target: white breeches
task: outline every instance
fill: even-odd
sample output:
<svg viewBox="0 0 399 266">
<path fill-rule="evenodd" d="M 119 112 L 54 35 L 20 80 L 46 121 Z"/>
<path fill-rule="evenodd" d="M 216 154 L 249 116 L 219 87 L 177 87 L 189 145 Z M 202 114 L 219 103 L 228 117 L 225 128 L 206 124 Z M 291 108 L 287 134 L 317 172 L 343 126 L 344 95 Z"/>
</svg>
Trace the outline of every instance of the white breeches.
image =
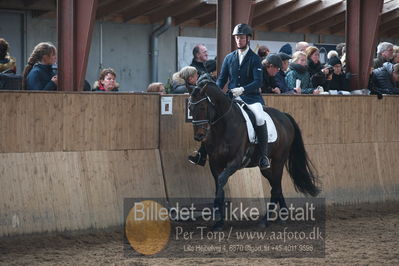
<svg viewBox="0 0 399 266">
<path fill-rule="evenodd" d="M 261 126 L 265 124 L 266 118 L 266 114 L 263 109 L 262 105 L 259 103 L 256 103 L 252 104 L 247 104 L 248 108 L 254 113 L 256 120 L 256 124 L 257 126 Z"/>
</svg>

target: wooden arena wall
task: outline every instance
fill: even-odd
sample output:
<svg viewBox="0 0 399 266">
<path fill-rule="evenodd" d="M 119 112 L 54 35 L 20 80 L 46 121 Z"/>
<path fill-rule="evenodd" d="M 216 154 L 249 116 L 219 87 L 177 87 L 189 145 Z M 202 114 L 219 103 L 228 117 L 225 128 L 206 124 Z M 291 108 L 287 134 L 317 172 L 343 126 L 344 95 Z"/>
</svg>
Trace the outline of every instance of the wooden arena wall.
<svg viewBox="0 0 399 266">
<path fill-rule="evenodd" d="M 193 140 L 192 124 L 185 122 L 185 109 L 186 95 L 173 95 L 173 115 L 160 115 L 160 99 L 159 95 L 118 93 L 7 92 L 2 91 L 0 98 L 0 236 L 70 230 L 99 229 L 121 224 L 123 220 L 123 197 L 190 197 L 214 197 L 214 181 L 208 168 L 191 165 L 187 161 L 187 155 L 200 145 Z M 292 114 L 301 128 L 308 153 L 316 167 L 323 183 L 321 197 L 326 197 L 328 203 L 348 203 L 399 200 L 399 153 L 399 122 L 396 116 L 399 112 L 398 97 L 392 96 L 380 100 L 371 96 L 266 96 L 268 105 Z M 255 168 L 240 171 L 231 177 L 226 189 L 228 197 L 269 197 L 270 186 Z M 285 174 L 283 178 L 284 193 L 288 197 L 299 196 L 293 188 L 290 178 Z"/>
</svg>

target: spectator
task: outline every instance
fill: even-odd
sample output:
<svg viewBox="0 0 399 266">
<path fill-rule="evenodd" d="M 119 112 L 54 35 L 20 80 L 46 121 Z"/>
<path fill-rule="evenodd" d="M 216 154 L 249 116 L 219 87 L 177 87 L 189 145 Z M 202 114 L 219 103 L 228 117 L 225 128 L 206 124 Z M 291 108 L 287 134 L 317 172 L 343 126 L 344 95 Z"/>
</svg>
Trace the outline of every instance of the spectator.
<svg viewBox="0 0 399 266">
<path fill-rule="evenodd" d="M 374 92 L 372 93 L 381 94 L 399 94 L 398 81 L 399 83 L 399 63 L 398 63 L 394 65 L 393 64 L 389 62 L 385 62 L 381 68 L 375 69 L 373 71 L 372 79 L 374 87 Z"/>
<path fill-rule="evenodd" d="M 300 51 L 305 52 L 305 50 L 309 47 L 309 43 L 307 42 L 301 41 L 303 42 L 298 42 L 296 45 L 296 51 Z"/>
<path fill-rule="evenodd" d="M 156 82 L 149 84 L 149 85 L 147 89 L 147 92 L 156 93 L 160 93 L 158 94 L 164 95 L 166 90 L 165 89 L 164 84 L 160 82 Z"/>
<path fill-rule="evenodd" d="M 327 60 L 333 57 L 337 57 L 340 58 L 337 51 L 333 50 L 330 50 L 327 54 Z"/>
<path fill-rule="evenodd" d="M 282 67 L 282 62 L 281 58 L 277 55 L 273 54 L 269 54 L 267 58 L 262 61 L 263 71 L 263 80 L 261 89 L 262 93 L 271 93 L 280 94 L 281 92 L 280 88 L 277 87 L 275 81 L 274 77 Z"/>
<path fill-rule="evenodd" d="M 185 81 L 180 77 L 180 72 L 175 72 L 172 76 L 171 90 L 170 93 L 175 94 L 179 94 L 188 93 L 188 91 L 185 85 Z"/>
<path fill-rule="evenodd" d="M 92 90 L 90 85 L 88 81 L 85 79 L 84 82 L 83 87 L 83 91 L 91 91 Z"/>
<path fill-rule="evenodd" d="M 348 80 L 346 79 L 346 75 L 343 73 L 342 68 L 342 63 L 338 56 L 332 56 L 328 61 L 329 73 L 327 78 L 327 82 L 326 91 L 333 90 L 341 91 L 344 90 L 348 90 Z"/>
<path fill-rule="evenodd" d="M 374 60 L 373 68 L 376 69 L 382 67 L 385 62 L 391 62 L 391 61 L 393 57 L 393 44 L 392 44 L 388 42 L 381 42 L 377 47 L 377 56 Z"/>
<path fill-rule="evenodd" d="M 279 71 L 274 77 L 276 86 L 279 88 L 282 94 L 293 94 L 295 93 L 294 89 L 290 89 L 287 84 L 285 79 L 286 75 L 286 73 L 288 70 L 289 64 L 289 60 L 293 59 L 288 55 L 284 53 L 278 53 L 277 55 L 279 56 L 282 61 L 282 66 Z"/>
<path fill-rule="evenodd" d="M 339 56 L 340 60 L 345 53 L 346 48 L 346 44 L 344 43 L 340 43 L 336 45 L 336 50 L 338 54 L 338 58 Z"/>
<path fill-rule="evenodd" d="M 198 79 L 198 72 L 196 68 L 191 66 L 187 66 L 185 67 L 184 67 L 178 72 L 173 75 L 172 79 L 177 81 L 179 82 L 175 84 L 180 84 L 175 87 L 173 85 L 172 89 L 172 93 L 177 94 L 190 93 L 195 86 Z"/>
<path fill-rule="evenodd" d="M 200 44 L 198 45 L 196 45 L 193 50 L 193 57 L 192 62 L 190 66 L 194 67 L 197 69 L 198 75 L 200 75 L 206 72 L 205 66 L 204 64 L 208 59 L 208 53 L 207 49 L 204 45 Z"/>
<path fill-rule="evenodd" d="M 214 60 L 209 60 L 205 62 L 206 73 L 202 74 L 198 79 L 197 82 L 197 86 L 201 86 L 199 87 L 205 86 L 206 82 L 211 82 L 216 83 L 217 77 L 216 61 Z"/>
<path fill-rule="evenodd" d="M 57 52 L 56 47 L 52 44 L 48 42 L 42 42 L 42 43 L 37 44 L 28 60 L 28 62 L 24 69 L 23 73 L 22 84 L 22 88 L 28 90 L 43 90 L 52 91 L 57 90 L 57 86 L 58 82 L 56 73 L 54 71 L 53 66 L 56 62 L 57 58 Z"/>
<path fill-rule="evenodd" d="M 291 56 L 292 54 L 292 48 L 290 44 L 288 43 L 287 43 L 281 47 L 279 51 L 280 52 L 284 53 Z"/>
<path fill-rule="evenodd" d="M 312 88 L 316 88 L 319 86 L 325 87 L 326 85 L 326 76 L 329 72 L 328 68 L 323 68 L 320 62 L 320 57 L 319 50 L 318 48 L 313 46 L 309 46 L 306 50 L 305 52 L 307 56 L 307 62 L 310 76 L 311 84 Z"/>
<path fill-rule="evenodd" d="M 115 71 L 111 68 L 106 68 L 101 71 L 98 81 L 96 81 L 93 85 L 93 91 L 101 91 L 105 92 L 110 91 L 118 91 L 119 85 L 116 81 L 116 75 Z"/>
<path fill-rule="evenodd" d="M 216 81 L 217 77 L 217 71 L 216 64 L 216 60 L 209 60 L 205 62 L 205 68 L 207 73 L 209 73 L 213 80 Z"/>
<path fill-rule="evenodd" d="M 261 58 L 261 62 L 262 61 L 267 57 L 270 52 L 269 48 L 267 46 L 263 46 L 263 45 L 259 47 L 258 50 L 257 54 L 259 54 L 257 55 Z"/>
<path fill-rule="evenodd" d="M 399 63 L 399 46 L 396 46 L 396 44 L 393 48 L 393 58 L 392 63 L 394 64 Z"/>
<path fill-rule="evenodd" d="M 1 38 L 0 39 L 0 72 L 6 72 L 10 71 L 15 74 L 16 72 L 16 62 L 15 58 L 11 57 L 9 54 L 9 45 L 7 41 L 5 39 Z"/>
<path fill-rule="evenodd" d="M 286 82 L 289 88 L 294 90 L 298 94 L 302 93 L 305 94 L 319 94 L 319 91 L 311 87 L 310 79 L 310 75 L 307 66 L 307 58 L 305 52 L 298 51 L 293 54 L 292 61 L 289 66 L 289 70 L 286 76 Z M 297 80 L 301 81 L 300 82 L 299 86 L 297 86 Z"/>
</svg>

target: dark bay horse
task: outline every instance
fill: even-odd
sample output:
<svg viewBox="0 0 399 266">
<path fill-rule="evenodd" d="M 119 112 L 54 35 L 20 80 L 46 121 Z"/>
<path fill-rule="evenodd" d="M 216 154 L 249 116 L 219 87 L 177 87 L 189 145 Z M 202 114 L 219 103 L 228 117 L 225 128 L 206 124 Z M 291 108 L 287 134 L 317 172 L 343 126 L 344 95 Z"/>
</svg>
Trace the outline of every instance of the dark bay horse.
<svg viewBox="0 0 399 266">
<path fill-rule="evenodd" d="M 202 87 L 196 87 L 191 93 L 189 101 L 189 107 L 193 118 L 194 140 L 203 142 L 208 153 L 210 169 L 215 180 L 216 192 L 214 205 L 219 211 L 220 218 L 213 227 L 217 230 L 222 229 L 224 222 L 224 188 L 230 176 L 243 167 L 257 167 L 259 159 L 259 149 L 249 142 L 245 120 L 239 108 L 215 83 L 208 82 Z M 318 179 L 314 173 L 314 169 L 307 155 L 302 138 L 301 132 L 293 117 L 286 113 L 281 112 L 273 108 L 265 108 L 266 112 L 270 115 L 276 126 L 278 137 L 276 141 L 269 144 L 269 158 L 271 158 L 271 168 L 261 171 L 262 175 L 268 180 L 271 186 L 271 202 L 279 204 L 280 208 L 287 207 L 283 195 L 281 182 L 285 164 L 293 182 L 296 190 L 306 195 L 317 196 L 320 191 L 317 185 Z M 245 157 L 249 157 L 248 150 L 253 150 L 250 163 L 243 163 Z"/>
</svg>

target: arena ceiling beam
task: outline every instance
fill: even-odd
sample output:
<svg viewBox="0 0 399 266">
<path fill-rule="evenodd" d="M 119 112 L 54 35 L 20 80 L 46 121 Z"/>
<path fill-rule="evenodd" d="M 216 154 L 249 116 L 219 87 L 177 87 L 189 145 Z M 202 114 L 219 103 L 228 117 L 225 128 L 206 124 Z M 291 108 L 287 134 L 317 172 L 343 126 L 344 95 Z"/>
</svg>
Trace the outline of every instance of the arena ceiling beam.
<svg viewBox="0 0 399 266">
<path fill-rule="evenodd" d="M 55 10 L 56 8 L 56 1 L 50 0 L 34 0 L 30 1 L 24 0 L 11 0 L 13 1 L 7 0 L 0 0 L 0 8 L 3 9 L 24 10 Z"/>
<path fill-rule="evenodd" d="M 69 91 L 81 91 L 83 87 L 87 66 L 92 34 L 95 18 L 97 4 L 97 0 L 87 0 L 83 1 L 77 0 L 59 0 L 57 10 L 58 54 L 58 90 Z"/>
<path fill-rule="evenodd" d="M 188 0 L 177 0 L 179 1 L 175 1 L 170 5 L 166 6 L 162 6 L 162 8 L 154 12 L 149 13 L 149 18 L 151 22 L 152 23 L 156 23 L 162 21 L 167 17 L 170 16 L 174 17 L 178 15 L 188 11 L 194 9 L 200 5 L 201 5 L 201 0 L 195 0 L 188 2 L 186 1 Z"/>
<path fill-rule="evenodd" d="M 280 8 L 278 11 L 276 10 L 269 11 L 269 12 L 261 16 L 255 17 L 253 20 L 253 25 L 260 26 L 264 24 L 266 24 L 274 20 L 284 16 L 289 16 L 292 12 L 305 9 L 321 1 L 319 0 L 300 0 L 302 1 L 297 1 L 293 2 L 288 5 L 284 6 L 284 8 Z"/>
<path fill-rule="evenodd" d="M 330 34 L 337 34 L 338 32 L 342 32 L 345 28 L 346 22 L 345 24 L 345 20 L 337 24 L 330 27 L 329 30 Z"/>
<path fill-rule="evenodd" d="M 267 28 L 270 30 L 274 30 L 285 26 L 291 24 L 293 24 L 307 17 L 311 17 L 315 16 L 318 12 L 325 10 L 327 10 L 332 7 L 336 6 L 340 4 L 343 4 L 343 0 L 331 0 L 327 1 L 321 1 L 314 4 L 314 6 L 311 6 L 309 11 L 304 13 L 301 9 L 293 11 L 293 12 L 268 23 L 267 24 Z"/>
<path fill-rule="evenodd" d="M 345 13 L 341 13 L 332 17 L 330 17 L 317 23 L 315 23 L 309 26 L 310 33 L 315 33 L 325 29 L 328 28 L 328 29 L 342 22 L 345 22 Z"/>
<path fill-rule="evenodd" d="M 387 14 L 383 14 L 381 18 L 381 26 L 387 23 L 389 23 L 393 20 L 399 17 L 399 10 L 396 10 Z"/>
<path fill-rule="evenodd" d="M 399 9 L 399 1 L 395 0 L 391 0 L 389 1 L 385 1 L 381 14 L 384 15 L 395 11 Z"/>
<path fill-rule="evenodd" d="M 216 8 L 214 5 L 209 5 L 205 3 L 202 3 L 201 5 L 193 9 L 192 10 L 176 16 L 174 19 L 175 26 L 176 25 L 180 25 L 190 20 L 195 19 L 205 14 L 208 14 L 217 9 Z"/>
<path fill-rule="evenodd" d="M 254 19 L 263 16 L 269 12 L 278 10 L 279 8 L 283 8 L 288 5 L 298 0 L 267 0 L 265 1 L 259 2 L 255 4 L 254 14 L 253 15 Z"/>
<path fill-rule="evenodd" d="M 212 12 L 204 16 L 200 17 L 199 18 L 199 24 L 200 26 L 204 26 L 214 22 L 216 21 L 216 10 L 213 10 Z"/>
<path fill-rule="evenodd" d="M 399 17 L 396 17 L 396 18 L 388 23 L 386 23 L 380 26 L 379 34 L 382 35 L 386 35 L 389 31 L 393 29 L 398 28 L 399 22 Z"/>
<path fill-rule="evenodd" d="M 347 68 L 349 72 L 353 74 L 351 81 L 351 89 L 354 90 L 364 89 L 368 87 L 368 83 L 371 70 L 372 62 L 373 57 L 378 37 L 378 31 L 381 18 L 380 14 L 382 10 L 384 1 L 382 0 L 347 0 L 346 25 L 346 34 Z"/>
<path fill-rule="evenodd" d="M 154 10 L 155 11 L 161 9 L 162 5 L 160 5 L 160 1 L 158 0 L 148 0 L 146 1 L 141 3 L 133 7 L 125 9 L 121 14 L 123 18 L 123 21 L 128 23 L 140 16 L 144 16 Z M 165 0 L 161 3 L 164 5 L 168 5 L 170 4 L 174 1 L 172 0 Z"/>
<path fill-rule="evenodd" d="M 343 2 L 343 3 L 328 9 L 320 11 L 312 16 L 307 16 L 303 19 L 295 23 L 289 25 L 291 31 L 299 31 L 310 26 L 318 23 L 324 20 L 337 15 L 345 13 L 346 9 L 346 2 Z"/>
<path fill-rule="evenodd" d="M 108 2 L 97 8 L 96 17 L 99 19 L 106 19 L 113 16 L 116 13 L 137 4 L 137 1 L 125 0 L 121 0 L 117 1 L 112 1 Z"/>
</svg>

